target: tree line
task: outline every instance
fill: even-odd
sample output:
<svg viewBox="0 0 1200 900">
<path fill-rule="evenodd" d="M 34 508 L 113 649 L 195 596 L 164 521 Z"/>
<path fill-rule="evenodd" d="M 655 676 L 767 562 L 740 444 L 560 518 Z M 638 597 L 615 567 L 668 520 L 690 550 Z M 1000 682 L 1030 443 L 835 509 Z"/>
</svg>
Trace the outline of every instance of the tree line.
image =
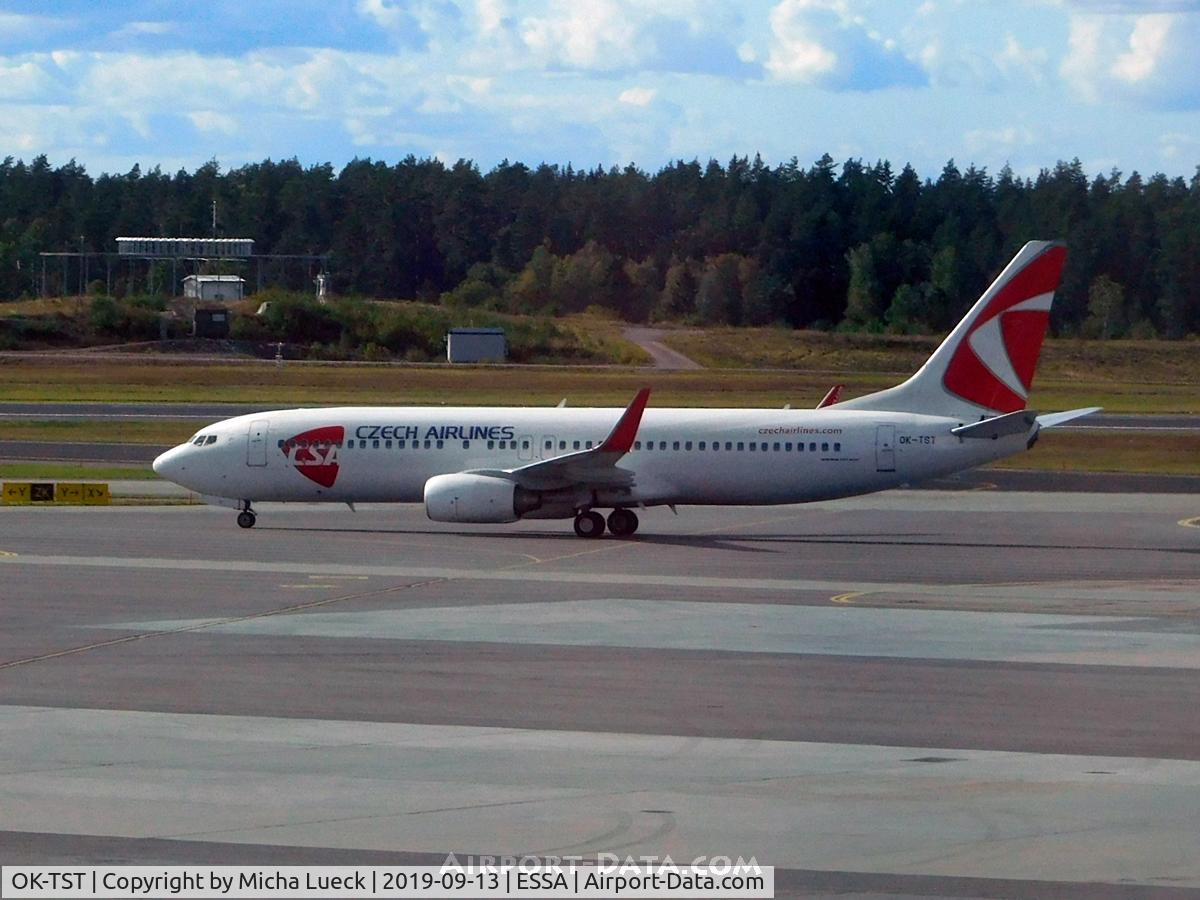
<svg viewBox="0 0 1200 900">
<path fill-rule="evenodd" d="M 1071 250 L 1051 324 L 1058 335 L 1177 338 L 1200 332 L 1200 167 L 1192 180 L 1113 172 L 1089 177 L 1078 160 L 1059 163 L 1031 178 L 948 162 L 936 178 L 923 178 L 911 167 L 850 159 L 839 165 L 827 155 L 806 168 L 796 160 L 770 167 L 759 158 L 735 157 L 726 164 L 677 161 L 652 174 L 635 167 L 589 169 L 504 162 L 485 173 L 470 161 L 406 158 L 394 164 L 358 158 L 342 168 L 270 160 L 225 171 L 215 162 L 170 174 L 155 169 L 92 177 L 75 161 L 53 168 L 44 157 L 0 162 L 0 300 L 38 293 L 41 251 L 113 251 L 117 235 L 202 236 L 209 234 L 212 200 L 218 201 L 218 235 L 254 238 L 257 253 L 329 255 L 335 293 L 441 302 L 449 308 L 555 315 L 599 307 L 636 322 L 656 320 L 920 333 L 943 331 L 955 321 L 1020 246 L 1031 238 L 1062 238 Z M 282 268 L 268 275 L 278 287 L 309 290 L 309 273 Z M 144 269 L 131 267 L 116 281 L 114 294 L 145 292 Z"/>
</svg>

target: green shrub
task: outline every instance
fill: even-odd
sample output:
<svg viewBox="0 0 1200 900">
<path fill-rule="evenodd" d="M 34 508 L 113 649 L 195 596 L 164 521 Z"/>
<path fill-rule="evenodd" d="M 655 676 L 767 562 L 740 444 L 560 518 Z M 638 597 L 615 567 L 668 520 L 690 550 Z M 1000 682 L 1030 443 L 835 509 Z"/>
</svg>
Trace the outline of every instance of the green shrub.
<svg viewBox="0 0 1200 900">
<path fill-rule="evenodd" d="M 230 336 L 235 340 L 258 341 L 269 341 L 272 337 L 271 332 L 267 325 L 256 316 L 234 315 L 230 325 Z"/>
<path fill-rule="evenodd" d="M 341 338 L 342 327 L 332 307 L 321 304 L 306 295 L 287 294 L 279 292 L 280 296 L 271 298 L 262 319 L 272 339 L 296 343 L 325 344 L 337 342 Z"/>
<path fill-rule="evenodd" d="M 90 326 L 96 332 L 108 334 L 114 334 L 119 331 L 122 319 L 121 307 L 112 297 L 101 296 L 93 299 L 91 303 L 89 320 Z"/>
</svg>

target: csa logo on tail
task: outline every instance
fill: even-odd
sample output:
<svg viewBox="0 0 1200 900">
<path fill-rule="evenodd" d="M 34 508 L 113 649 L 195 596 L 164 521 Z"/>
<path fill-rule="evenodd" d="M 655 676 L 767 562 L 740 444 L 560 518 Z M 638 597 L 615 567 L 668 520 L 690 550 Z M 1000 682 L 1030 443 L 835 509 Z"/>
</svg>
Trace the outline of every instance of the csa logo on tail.
<svg viewBox="0 0 1200 900">
<path fill-rule="evenodd" d="M 1025 408 L 1049 320 L 1051 304 L 1058 285 L 1066 255 L 1065 246 L 1051 246 L 1013 276 L 988 304 L 959 344 L 944 374 L 943 385 L 952 393 L 974 404 L 1003 413 L 1014 412 Z"/>
<path fill-rule="evenodd" d="M 339 473 L 338 450 L 344 438 L 345 430 L 341 425 L 316 428 L 297 435 L 285 441 L 282 448 L 288 463 L 296 468 L 301 474 L 322 487 L 331 488 L 334 484 Z"/>
</svg>

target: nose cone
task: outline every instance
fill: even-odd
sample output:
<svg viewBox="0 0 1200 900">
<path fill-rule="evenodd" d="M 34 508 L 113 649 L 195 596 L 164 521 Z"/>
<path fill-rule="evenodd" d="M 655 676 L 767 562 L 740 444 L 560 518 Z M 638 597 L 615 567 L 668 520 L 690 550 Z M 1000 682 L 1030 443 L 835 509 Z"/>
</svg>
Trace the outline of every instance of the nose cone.
<svg viewBox="0 0 1200 900">
<path fill-rule="evenodd" d="M 176 481 L 184 468 L 182 458 L 186 452 L 184 447 L 176 447 L 161 454 L 153 461 L 152 466 L 154 473 L 167 480 Z"/>
</svg>

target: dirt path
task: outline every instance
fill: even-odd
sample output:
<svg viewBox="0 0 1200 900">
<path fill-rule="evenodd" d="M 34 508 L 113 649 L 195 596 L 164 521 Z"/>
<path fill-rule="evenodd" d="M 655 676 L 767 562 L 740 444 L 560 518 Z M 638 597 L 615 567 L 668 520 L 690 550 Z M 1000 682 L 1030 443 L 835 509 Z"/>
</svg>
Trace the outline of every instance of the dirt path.
<svg viewBox="0 0 1200 900">
<path fill-rule="evenodd" d="M 623 336 L 643 349 L 651 356 L 653 366 L 657 368 L 683 370 L 694 370 L 704 368 L 700 364 L 661 343 L 661 338 L 667 334 L 667 330 L 644 327 L 631 327 L 623 330 Z"/>
</svg>

